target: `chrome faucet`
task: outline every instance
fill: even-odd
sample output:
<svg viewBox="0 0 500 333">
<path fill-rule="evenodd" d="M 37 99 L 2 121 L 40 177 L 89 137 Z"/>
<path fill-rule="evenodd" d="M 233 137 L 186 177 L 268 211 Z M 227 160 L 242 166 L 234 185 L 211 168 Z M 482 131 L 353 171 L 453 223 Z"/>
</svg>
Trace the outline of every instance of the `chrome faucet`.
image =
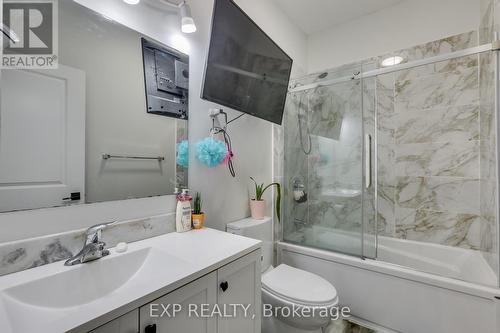
<svg viewBox="0 0 500 333">
<path fill-rule="evenodd" d="M 112 222 L 108 223 L 104 223 L 95 225 L 87 229 L 86 233 L 86 237 L 84 247 L 74 256 L 66 261 L 64 265 L 69 266 L 80 264 L 91 261 L 99 259 L 110 254 L 109 250 L 104 249 L 106 244 L 102 241 L 102 230 L 116 222 Z"/>
</svg>

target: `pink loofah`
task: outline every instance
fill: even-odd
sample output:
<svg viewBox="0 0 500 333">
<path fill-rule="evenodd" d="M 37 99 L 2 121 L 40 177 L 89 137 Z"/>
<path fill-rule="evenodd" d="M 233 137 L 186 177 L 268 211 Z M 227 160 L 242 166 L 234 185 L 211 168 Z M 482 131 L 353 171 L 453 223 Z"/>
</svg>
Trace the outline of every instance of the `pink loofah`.
<svg viewBox="0 0 500 333">
<path fill-rule="evenodd" d="M 227 165 L 231 159 L 233 155 L 232 152 L 233 151 L 228 150 L 226 155 L 223 160 L 222 160 L 220 164 L 223 165 Z"/>
</svg>

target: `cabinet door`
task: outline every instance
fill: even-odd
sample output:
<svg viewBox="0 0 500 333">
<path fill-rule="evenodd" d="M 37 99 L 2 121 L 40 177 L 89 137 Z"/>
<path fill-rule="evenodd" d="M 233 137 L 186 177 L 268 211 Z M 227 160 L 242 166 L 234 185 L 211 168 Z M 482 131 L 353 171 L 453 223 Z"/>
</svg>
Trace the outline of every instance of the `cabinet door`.
<svg viewBox="0 0 500 333">
<path fill-rule="evenodd" d="M 217 284 L 216 273 L 213 272 L 158 299 L 140 308 L 140 333 L 216 333 L 217 318 L 205 318 L 196 314 L 202 315 L 200 305 L 205 304 L 215 305 L 217 301 Z M 180 305 L 182 310 L 174 315 L 173 310 L 174 305 Z M 192 311 L 190 316 L 190 307 L 197 306 L 197 311 Z M 168 308 L 168 313 L 163 311 Z"/>
<path fill-rule="evenodd" d="M 218 270 L 218 303 L 220 308 L 230 308 L 237 304 L 238 307 L 237 316 L 231 317 L 222 317 L 218 319 L 218 333 L 261 333 L 261 251 L 258 250 L 223 267 Z M 240 305 L 250 306 L 246 317 L 244 312 Z"/>
<path fill-rule="evenodd" d="M 137 309 L 130 312 L 108 323 L 93 330 L 88 333 L 137 333 L 139 328 L 139 310 Z"/>
</svg>

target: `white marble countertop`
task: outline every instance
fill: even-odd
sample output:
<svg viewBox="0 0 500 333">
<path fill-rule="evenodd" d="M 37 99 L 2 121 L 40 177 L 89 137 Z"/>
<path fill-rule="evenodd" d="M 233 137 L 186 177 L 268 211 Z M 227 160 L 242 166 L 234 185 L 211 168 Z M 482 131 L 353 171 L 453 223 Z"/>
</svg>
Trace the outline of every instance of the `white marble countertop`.
<svg viewBox="0 0 500 333">
<path fill-rule="evenodd" d="M 129 244 L 127 253 L 117 253 L 111 248 L 111 255 L 90 263 L 68 267 L 62 261 L 7 275 L 0 277 L 0 325 L 2 333 L 29 333 L 86 332 L 156 299 L 240 257 L 261 248 L 259 241 L 211 229 L 204 229 L 182 233 L 171 233 Z M 31 302 L 23 302 L 10 295 L 11 291 L 17 288 L 33 282 L 38 283 L 44 279 L 52 284 L 47 286 L 55 291 L 54 299 L 72 294 L 72 288 L 82 288 L 80 279 L 88 283 L 90 277 L 85 277 L 85 270 L 89 270 L 87 275 L 95 276 L 94 272 L 106 269 L 106 264 L 120 263 L 120 256 L 137 253 L 148 253 L 146 261 L 139 269 L 138 273 L 134 274 L 120 287 L 107 293 L 96 299 L 80 304 L 71 304 L 71 298 L 65 306 L 52 302 L 49 293 L 44 299 L 35 299 Z M 88 286 L 83 287 L 98 289 L 104 281 L 97 277 L 92 283 L 96 287 Z M 68 275 L 77 279 L 74 281 L 66 281 L 56 277 Z M 42 306 L 36 302 L 43 302 Z M 52 285 L 57 283 L 57 288 Z"/>
</svg>

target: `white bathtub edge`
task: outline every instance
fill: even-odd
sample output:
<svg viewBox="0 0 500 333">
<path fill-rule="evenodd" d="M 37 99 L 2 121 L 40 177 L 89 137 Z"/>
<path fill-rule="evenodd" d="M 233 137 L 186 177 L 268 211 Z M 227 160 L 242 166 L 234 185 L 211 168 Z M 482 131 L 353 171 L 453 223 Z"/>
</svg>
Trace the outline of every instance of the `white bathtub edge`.
<svg viewBox="0 0 500 333">
<path fill-rule="evenodd" d="M 278 259 L 281 263 L 281 251 L 283 250 L 300 254 L 304 254 L 328 261 L 335 261 L 335 262 L 387 275 L 446 289 L 490 300 L 495 300 L 495 296 L 500 297 L 500 288 L 490 287 L 432 274 L 414 270 L 392 264 L 369 259 L 363 259 L 336 253 L 283 242 L 277 242 L 278 250 Z"/>
</svg>

